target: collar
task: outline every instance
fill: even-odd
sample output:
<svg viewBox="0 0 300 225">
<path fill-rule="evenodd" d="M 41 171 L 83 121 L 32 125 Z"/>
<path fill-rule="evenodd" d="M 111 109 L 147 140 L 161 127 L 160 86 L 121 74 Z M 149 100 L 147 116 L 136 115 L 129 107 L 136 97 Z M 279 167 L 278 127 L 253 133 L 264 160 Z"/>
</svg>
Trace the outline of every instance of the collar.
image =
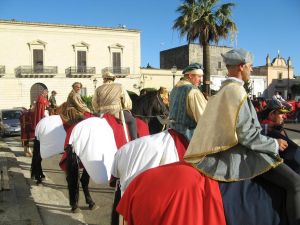
<svg viewBox="0 0 300 225">
<path fill-rule="evenodd" d="M 238 82 L 243 86 L 245 82 L 242 80 L 235 77 L 228 77 L 227 80 L 230 80 Z"/>
</svg>

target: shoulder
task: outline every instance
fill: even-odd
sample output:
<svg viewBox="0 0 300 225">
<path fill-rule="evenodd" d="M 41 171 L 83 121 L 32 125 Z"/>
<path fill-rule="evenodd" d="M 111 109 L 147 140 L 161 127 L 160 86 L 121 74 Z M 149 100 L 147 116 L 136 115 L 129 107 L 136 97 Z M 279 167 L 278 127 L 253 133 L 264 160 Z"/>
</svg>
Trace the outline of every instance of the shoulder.
<svg viewBox="0 0 300 225">
<path fill-rule="evenodd" d="M 247 96 L 247 94 L 244 87 L 240 84 L 235 82 L 231 82 L 227 84 L 220 90 L 227 95 L 232 96 L 239 96 L 243 98 Z"/>
</svg>

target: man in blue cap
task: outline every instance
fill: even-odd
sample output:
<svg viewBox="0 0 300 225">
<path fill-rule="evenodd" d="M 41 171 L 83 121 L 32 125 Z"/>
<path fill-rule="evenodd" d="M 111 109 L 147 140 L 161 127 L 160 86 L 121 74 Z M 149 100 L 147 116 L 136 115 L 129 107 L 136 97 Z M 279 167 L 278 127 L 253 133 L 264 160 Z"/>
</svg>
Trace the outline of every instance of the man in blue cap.
<svg viewBox="0 0 300 225">
<path fill-rule="evenodd" d="M 256 112 L 243 87 L 244 82 L 249 80 L 252 69 L 252 54 L 243 49 L 234 49 L 222 55 L 224 61 L 228 70 L 228 78 L 223 82 L 220 90 L 208 103 L 206 109 L 197 125 L 195 132 L 184 157 L 186 161 L 194 164 L 203 173 L 216 180 L 230 182 L 249 179 L 262 174 L 265 179 L 285 189 L 287 194 L 287 198 L 286 202 L 289 224 L 300 224 L 300 176 L 284 163 L 279 154 L 280 151 L 284 151 L 288 146 L 287 142 L 281 138 L 276 139 L 262 135 L 260 126 Z"/>
<path fill-rule="evenodd" d="M 201 84 L 201 80 L 203 76 L 202 65 L 195 63 L 190 65 L 185 69 L 183 71 L 184 76 L 175 86 L 172 90 L 170 96 L 170 112 L 169 117 L 171 121 L 170 127 L 185 136 L 189 140 L 191 139 L 195 128 L 206 106 L 207 101 L 199 89 L 199 85 Z"/>
</svg>

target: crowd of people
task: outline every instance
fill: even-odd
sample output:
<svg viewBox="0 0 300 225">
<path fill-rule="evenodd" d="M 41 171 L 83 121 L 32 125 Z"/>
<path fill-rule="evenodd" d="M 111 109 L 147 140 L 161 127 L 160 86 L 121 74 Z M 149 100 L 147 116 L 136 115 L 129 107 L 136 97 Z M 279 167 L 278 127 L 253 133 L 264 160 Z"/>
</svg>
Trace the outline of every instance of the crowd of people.
<svg viewBox="0 0 300 225">
<path fill-rule="evenodd" d="M 277 93 L 267 102 L 256 99 L 250 100 L 243 86 L 245 82 L 249 80 L 252 69 L 252 54 L 244 49 L 233 49 L 222 55 L 228 71 L 228 77 L 223 83 L 217 94 L 207 100 L 199 89 L 204 72 L 203 66 L 195 62 L 183 70 L 183 76 L 173 88 L 170 94 L 162 87 L 160 92 L 165 104 L 169 107 L 170 112 L 169 117 L 170 123 L 169 127 L 182 135 L 190 142 L 184 157 L 185 163 L 177 164 L 174 171 L 177 171 L 175 176 L 167 176 L 171 173 L 172 167 L 157 167 L 154 172 L 142 173 L 129 185 L 121 199 L 118 210 L 128 224 L 137 224 L 145 218 L 151 219 L 146 224 L 178 224 L 185 219 L 185 224 L 202 224 L 199 217 L 187 219 L 192 210 L 203 210 L 199 204 L 192 204 L 199 196 L 192 192 L 204 181 L 210 183 L 209 179 L 222 182 L 231 182 L 249 179 L 260 175 L 266 180 L 286 190 L 286 203 L 288 219 L 290 224 L 300 224 L 300 175 L 282 160 L 281 156 L 291 144 L 282 126 L 284 121 L 285 114 L 291 110 L 291 106 Z M 108 113 L 129 126 L 128 140 L 133 140 L 137 138 L 137 129 L 135 120 L 130 111 L 132 107 L 132 102 L 127 92 L 122 85 L 114 82 L 116 78 L 114 74 L 108 72 L 103 75 L 103 84 L 96 89 L 92 99 L 93 112 L 97 115 Z M 54 114 L 58 106 L 55 99 L 56 91 L 51 91 L 51 96 L 48 101 L 48 91 L 46 88 L 37 99 L 36 103 L 22 119 L 24 129 L 29 135 L 22 137 L 26 144 L 25 154 L 30 155 L 28 151 L 28 141 L 33 139 L 32 133 L 36 124 L 47 114 L 47 110 Z M 91 117 L 92 113 L 80 96 L 81 82 L 75 82 L 65 104 L 60 112 L 63 122 L 70 125 L 75 124 L 84 119 Z M 168 190 L 175 202 L 183 202 L 185 207 L 174 208 L 168 206 L 170 196 Z M 160 192 L 151 187 L 151 183 L 154 179 L 159 185 Z M 225 219 L 220 217 L 219 220 L 211 222 L 210 224 L 224 223 Z M 157 205 L 157 199 L 160 199 L 160 210 L 155 209 Z M 218 216 L 219 210 L 210 216 Z M 212 197 L 209 201 L 213 201 L 217 197 Z M 170 181 L 174 184 L 181 184 L 170 186 Z M 214 206 L 220 209 L 218 203 Z M 212 182 L 210 187 L 215 187 Z"/>
</svg>

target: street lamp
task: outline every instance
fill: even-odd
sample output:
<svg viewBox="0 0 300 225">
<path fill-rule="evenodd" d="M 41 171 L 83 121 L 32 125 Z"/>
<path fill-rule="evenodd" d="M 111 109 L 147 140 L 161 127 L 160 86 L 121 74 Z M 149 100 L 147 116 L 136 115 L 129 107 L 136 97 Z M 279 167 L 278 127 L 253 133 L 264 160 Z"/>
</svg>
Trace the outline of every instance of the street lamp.
<svg viewBox="0 0 300 225">
<path fill-rule="evenodd" d="M 171 69 L 171 73 L 173 74 L 173 89 L 175 85 L 175 75 L 177 71 L 177 68 L 175 64 Z"/>
<path fill-rule="evenodd" d="M 98 81 L 96 77 L 93 79 L 94 90 L 95 88 L 96 90 L 97 83 Z"/>
</svg>

